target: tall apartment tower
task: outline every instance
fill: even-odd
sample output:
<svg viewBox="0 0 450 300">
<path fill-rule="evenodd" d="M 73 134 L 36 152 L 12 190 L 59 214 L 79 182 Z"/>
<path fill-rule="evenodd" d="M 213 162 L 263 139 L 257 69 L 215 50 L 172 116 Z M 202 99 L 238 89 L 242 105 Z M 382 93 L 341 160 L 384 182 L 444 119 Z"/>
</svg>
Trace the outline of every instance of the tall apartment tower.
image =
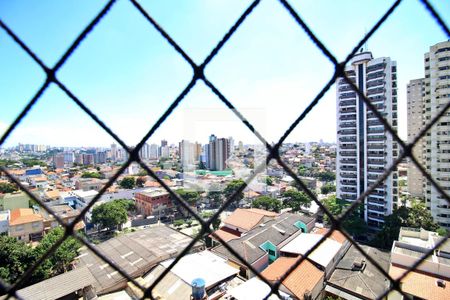
<svg viewBox="0 0 450 300">
<path fill-rule="evenodd" d="M 225 138 L 218 138 L 214 135 L 211 135 L 209 139 L 208 151 L 207 155 L 208 159 L 207 162 L 207 166 L 209 170 L 217 171 L 221 171 L 226 169 L 227 165 L 226 164 L 227 160 L 230 156 L 230 149 L 229 140 Z"/>
<path fill-rule="evenodd" d="M 365 103 L 343 78 L 337 78 L 337 99 L 336 103 L 337 115 L 337 197 L 350 202 L 354 201 L 370 186 L 374 183 L 393 162 L 398 154 L 397 144 L 371 110 L 367 107 Z M 397 107 L 396 62 L 387 57 L 373 58 L 371 52 L 360 52 L 353 57 L 345 71 L 350 80 L 357 86 L 359 90 L 369 98 L 371 102 L 391 125 L 395 130 L 397 126 Z M 374 229 L 380 228 L 384 222 L 384 216 L 391 214 L 394 207 L 398 202 L 397 174 L 396 170 L 365 199 L 361 215 L 370 227 Z"/>
<path fill-rule="evenodd" d="M 410 81 L 407 86 L 407 127 L 408 143 L 412 142 L 423 127 L 423 99 L 425 86 L 423 78 Z M 423 199 L 423 175 L 410 159 L 408 161 L 408 192 L 414 197 Z M 413 154 L 420 163 L 424 162 L 422 156 L 423 149 L 422 145 L 423 141 L 421 140 L 413 147 Z"/>
<path fill-rule="evenodd" d="M 424 55 L 425 69 L 425 92 L 423 100 L 423 119 L 425 125 L 450 101 L 450 41 L 445 41 L 430 47 L 430 51 Z M 424 138 L 423 149 L 423 161 L 428 172 L 447 193 L 450 191 L 450 114 L 448 111 L 429 131 Z M 424 194 L 427 206 L 430 210 L 435 222 L 444 227 L 450 230 L 450 206 L 429 181 L 424 182 Z"/>
<path fill-rule="evenodd" d="M 111 144 L 111 150 L 110 148 L 111 156 L 111 160 L 112 162 L 116 162 L 118 157 L 118 152 L 117 145 L 115 144 Z"/>
</svg>

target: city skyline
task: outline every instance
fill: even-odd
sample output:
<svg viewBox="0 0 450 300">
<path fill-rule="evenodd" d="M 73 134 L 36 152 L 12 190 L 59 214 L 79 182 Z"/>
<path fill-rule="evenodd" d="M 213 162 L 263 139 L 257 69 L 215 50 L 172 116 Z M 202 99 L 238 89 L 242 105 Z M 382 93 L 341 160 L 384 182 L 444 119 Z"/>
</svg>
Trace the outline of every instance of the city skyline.
<svg viewBox="0 0 450 300">
<path fill-rule="evenodd" d="M 82 44 L 57 75 L 80 99 L 129 145 L 135 145 L 187 84 L 191 75 L 188 65 L 136 11 L 129 2 L 118 3 Z M 274 1 L 265 1 L 254 11 L 206 69 L 206 75 L 269 142 L 276 141 L 299 115 L 331 77 L 333 70 L 332 66 L 280 4 Z M 430 46 L 446 38 L 419 2 L 408 1 L 402 3 L 394 14 L 364 46 L 378 56 L 388 56 L 398 62 L 399 134 L 406 139 L 406 85 L 409 80 L 421 77 L 423 72 L 423 55 Z M 0 18 L 51 67 L 85 25 L 98 11 L 102 3 L 85 3 L 76 6 L 74 2 L 33 4 L 18 2 L 0 4 Z M 99 146 L 108 146 L 114 141 L 57 88 L 52 86 L 2 146 L 11 146 L 18 143 Z M 172 3 L 142 3 L 155 19 L 196 62 L 201 62 L 245 9 L 249 2 L 231 2 L 226 1 L 212 5 L 180 4 L 174 14 Z M 150 144 L 165 138 L 175 142 L 185 139 L 195 141 L 197 136 L 205 136 L 213 132 L 219 136 L 231 136 L 246 143 L 257 143 L 256 138 L 220 101 L 203 83 L 199 82 L 148 142 Z M 311 2 L 291 3 L 323 42 L 341 61 L 388 8 L 391 3 L 368 2 L 356 4 L 344 1 L 337 7 L 329 5 L 318 7 Z M 0 133 L 4 132 L 42 83 L 44 75 L 19 47 L 2 31 L 0 35 L 0 63 L 5 66 L 0 72 L 2 107 L 0 114 Z M 334 102 L 334 85 L 308 116 L 288 137 L 287 142 L 321 140 L 334 142 L 336 137 Z M 450 11 L 450 3 L 434 2 L 437 12 Z M 362 9 L 372 11 L 370 17 L 362 14 L 355 17 L 354 12 Z M 36 18 L 45 11 L 49 18 Z M 449 15 L 442 14 L 447 24 Z M 205 27 L 203 22 L 214 25 Z"/>
</svg>

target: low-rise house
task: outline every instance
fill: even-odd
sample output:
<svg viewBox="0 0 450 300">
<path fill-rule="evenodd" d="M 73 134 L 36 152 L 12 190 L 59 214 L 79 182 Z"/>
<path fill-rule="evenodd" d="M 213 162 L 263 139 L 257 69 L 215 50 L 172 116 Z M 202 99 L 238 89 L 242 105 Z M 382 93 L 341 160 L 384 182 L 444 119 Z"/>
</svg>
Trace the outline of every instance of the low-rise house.
<svg viewBox="0 0 450 300">
<path fill-rule="evenodd" d="M 401 280 L 401 289 L 408 295 L 415 299 L 450 299 L 450 241 L 447 240 L 437 249 L 411 272 L 406 277 Z M 389 270 L 389 274 L 394 278 L 398 278 L 423 257 L 433 248 L 445 238 L 440 236 L 435 232 L 428 231 L 423 229 L 416 229 L 401 227 L 398 240 L 394 242 L 391 252 L 391 264 Z M 391 296 L 396 299 L 404 299 L 399 294 L 394 292 Z"/>
<path fill-rule="evenodd" d="M 367 259 L 356 247 L 352 245 L 339 262 L 328 280 L 325 289 L 325 294 L 329 295 L 335 298 L 352 300 L 359 299 L 375 299 L 389 289 L 390 283 L 380 270 Z M 364 252 L 376 261 L 387 274 L 389 268 L 389 252 L 380 250 L 379 249 L 363 245 L 360 245 Z"/>
<path fill-rule="evenodd" d="M 300 265 L 296 267 L 282 283 L 280 286 L 280 290 L 292 296 L 296 299 L 317 299 L 324 287 L 324 272 L 308 260 L 304 260 Z M 262 272 L 262 276 L 273 283 L 280 279 L 296 262 L 299 258 L 280 257 Z"/>
<path fill-rule="evenodd" d="M 172 201 L 170 195 L 166 190 L 162 189 L 148 189 L 135 193 L 136 204 L 136 208 L 139 214 L 146 216 L 159 215 L 164 215 L 166 210 L 173 207 Z"/>
<path fill-rule="evenodd" d="M 32 176 L 28 177 L 28 181 L 30 185 L 37 188 L 38 189 L 45 189 L 48 185 L 48 181 L 46 176 L 42 175 L 37 175 L 39 176 Z"/>
<path fill-rule="evenodd" d="M 229 241 L 228 244 L 242 257 L 259 272 L 263 270 L 280 256 L 280 249 L 290 241 L 302 233 L 306 229 L 311 228 L 315 221 L 313 218 L 298 214 L 284 213 L 273 219 L 261 224 L 237 238 Z M 254 276 L 245 265 L 222 245 L 210 249 L 215 253 L 227 259 L 229 263 L 239 269 L 241 277 L 249 278 Z"/>
<path fill-rule="evenodd" d="M 233 239 L 239 238 L 242 234 L 247 232 L 260 224 L 268 221 L 275 218 L 279 214 L 261 209 L 251 208 L 253 209 L 244 209 L 238 208 L 230 215 L 223 221 L 223 226 L 219 229 L 215 231 L 215 234 L 227 242 Z M 210 236 L 214 239 L 214 235 Z"/>
<path fill-rule="evenodd" d="M 98 192 L 94 190 L 82 191 L 84 190 L 75 190 L 71 192 L 69 192 L 76 196 L 75 201 L 75 208 L 78 209 L 82 209 L 86 206 L 97 196 Z"/>
<path fill-rule="evenodd" d="M 257 277 L 254 277 L 241 284 L 230 288 L 225 297 L 221 298 L 225 300 L 229 299 L 240 300 L 256 300 L 265 299 L 272 289 L 264 282 Z M 282 298 L 280 298 L 274 294 L 271 295 L 266 299 L 271 300 L 289 300 L 293 299 L 292 297 L 282 291 L 279 291 Z"/>
<path fill-rule="evenodd" d="M 60 201 L 62 199 L 59 190 L 48 190 L 44 192 L 44 197 L 46 201 Z"/>
<path fill-rule="evenodd" d="M 28 208 L 20 208 L 18 209 L 11 210 L 9 224 L 9 235 L 23 241 L 27 242 L 40 239 L 42 237 L 44 229 L 43 223 L 43 219 L 42 215 L 35 213 L 32 209 Z"/>
<path fill-rule="evenodd" d="M 325 277 L 328 278 L 344 253 L 343 245 L 337 241 L 327 238 L 317 246 L 312 253 L 308 254 L 308 259 L 313 262 L 325 273 Z M 303 256 L 324 238 L 321 234 L 306 233 L 297 236 L 280 249 L 280 256 L 293 257 Z"/>
<path fill-rule="evenodd" d="M 90 191 L 99 191 L 105 184 L 107 180 L 103 180 L 95 178 L 78 178 L 75 183 L 75 187 L 77 190 Z"/>
<path fill-rule="evenodd" d="M 54 205 L 49 208 L 66 224 L 70 224 L 80 213 L 80 211 L 74 209 L 68 205 Z M 40 209 L 39 212 L 43 217 L 44 231 L 47 232 L 51 229 L 60 225 L 58 221 L 54 217 L 53 215 L 49 213 L 44 209 Z M 75 230 L 80 230 L 84 228 L 84 224 L 82 220 L 75 226 Z"/>
<path fill-rule="evenodd" d="M 192 292 L 192 282 L 198 278 L 203 280 L 206 293 L 210 299 L 216 299 L 226 293 L 219 286 L 225 285 L 236 277 L 238 270 L 228 265 L 227 261 L 208 251 L 203 251 L 183 256 L 169 272 L 155 287 L 152 291 L 154 297 L 164 299 L 190 299 Z M 166 270 L 173 261 L 173 258 L 162 262 L 138 282 L 145 287 L 149 287 L 158 277 L 164 270 Z M 143 295 L 141 290 L 133 289 L 135 298 L 142 298 Z"/>
</svg>

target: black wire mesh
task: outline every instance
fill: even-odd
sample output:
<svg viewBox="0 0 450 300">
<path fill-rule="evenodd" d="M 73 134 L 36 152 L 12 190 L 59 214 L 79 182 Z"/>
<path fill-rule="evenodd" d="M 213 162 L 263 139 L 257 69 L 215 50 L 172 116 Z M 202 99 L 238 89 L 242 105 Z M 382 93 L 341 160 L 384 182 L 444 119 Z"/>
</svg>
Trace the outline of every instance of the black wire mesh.
<svg viewBox="0 0 450 300">
<path fill-rule="evenodd" d="M 351 51 L 342 63 L 337 60 L 286 0 L 279 0 L 280 2 L 310 39 L 335 67 L 335 73 L 302 113 L 290 126 L 275 145 L 270 145 L 252 125 L 204 74 L 205 67 L 211 62 L 240 26 L 258 5 L 260 0 L 253 1 L 201 64 L 197 65 L 189 56 L 164 30 L 136 0 L 129 0 L 141 14 L 164 38 L 185 61 L 193 68 L 193 78 L 148 132 L 134 148 L 129 148 L 121 138 L 113 131 L 57 78 L 56 74 L 78 47 L 107 14 L 116 1 L 110 0 L 97 15 L 79 35 L 64 54 L 51 69 L 0 19 L 0 26 L 43 70 L 46 74 L 46 80 L 0 139 L 0 147 L 6 140 L 31 109 L 39 100 L 48 87 L 53 84 L 57 86 L 79 107 L 88 115 L 120 145 L 128 152 L 129 158 L 91 201 L 71 223 L 67 224 L 40 199 L 30 192 L 4 167 L 0 167 L 1 171 L 31 198 L 41 205 L 65 230 L 64 236 L 59 240 L 41 257 L 12 286 L 0 280 L 0 290 L 10 297 L 20 298 L 15 292 L 26 284 L 35 270 L 70 236 L 75 237 L 125 278 L 130 281 L 144 293 L 144 298 L 155 298 L 152 294 L 153 289 L 175 265 L 194 245 L 205 234 L 211 234 L 246 267 L 272 288 L 266 299 L 272 294 L 280 296 L 279 289 L 282 282 L 318 247 L 332 234 L 333 230 L 340 230 L 349 241 L 363 255 L 390 281 L 390 288 L 377 298 L 383 298 L 394 289 L 407 298 L 410 298 L 401 290 L 400 282 L 410 272 L 414 270 L 449 238 L 443 239 L 426 253 L 399 278 L 394 279 L 369 255 L 362 249 L 342 227 L 343 220 L 349 216 L 380 183 L 384 181 L 404 158 L 409 157 L 423 175 L 450 205 L 450 197 L 412 154 L 412 148 L 427 132 L 450 108 L 450 103 L 446 104 L 436 116 L 424 127 L 410 144 L 405 144 L 399 137 L 396 131 L 362 92 L 353 84 L 344 71 L 345 66 L 356 53 L 393 13 L 402 1 L 395 1 L 387 11 Z M 202 218 L 143 162 L 139 156 L 139 152 L 145 143 L 176 108 L 200 79 L 241 121 L 267 148 L 268 154 L 266 159 L 233 195 L 223 203 L 215 214 L 207 222 Z M 364 101 L 367 106 L 381 122 L 394 139 L 402 148 L 402 152 L 390 167 L 338 218 L 330 213 L 310 190 L 285 163 L 279 153 L 280 146 L 298 125 L 318 103 L 338 78 L 343 78 Z M 103 254 L 85 238 L 74 231 L 74 227 L 132 162 L 136 162 L 171 195 L 174 200 L 191 214 L 201 224 L 201 231 L 147 289 L 131 277 L 108 257 Z M 268 281 L 231 247 L 211 230 L 210 226 L 219 216 L 238 196 L 255 177 L 264 170 L 264 166 L 273 160 L 278 163 L 295 181 L 308 196 L 321 208 L 331 221 L 332 227 L 318 242 L 290 267 L 288 271 L 273 284 Z M 421 0 L 425 9 L 429 12 L 446 36 L 450 37 L 449 28 L 427 0 Z"/>
</svg>

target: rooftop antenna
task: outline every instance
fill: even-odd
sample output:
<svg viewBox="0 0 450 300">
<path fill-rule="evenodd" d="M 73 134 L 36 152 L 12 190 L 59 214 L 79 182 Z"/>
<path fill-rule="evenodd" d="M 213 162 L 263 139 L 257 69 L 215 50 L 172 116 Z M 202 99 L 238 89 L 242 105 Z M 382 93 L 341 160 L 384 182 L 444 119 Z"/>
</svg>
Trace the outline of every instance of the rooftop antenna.
<svg viewBox="0 0 450 300">
<path fill-rule="evenodd" d="M 368 39 L 366 39 L 364 45 L 365 52 L 366 51 L 368 51 Z M 367 34 L 367 28 L 365 28 L 365 35 L 364 35 L 366 38 Z"/>
</svg>

